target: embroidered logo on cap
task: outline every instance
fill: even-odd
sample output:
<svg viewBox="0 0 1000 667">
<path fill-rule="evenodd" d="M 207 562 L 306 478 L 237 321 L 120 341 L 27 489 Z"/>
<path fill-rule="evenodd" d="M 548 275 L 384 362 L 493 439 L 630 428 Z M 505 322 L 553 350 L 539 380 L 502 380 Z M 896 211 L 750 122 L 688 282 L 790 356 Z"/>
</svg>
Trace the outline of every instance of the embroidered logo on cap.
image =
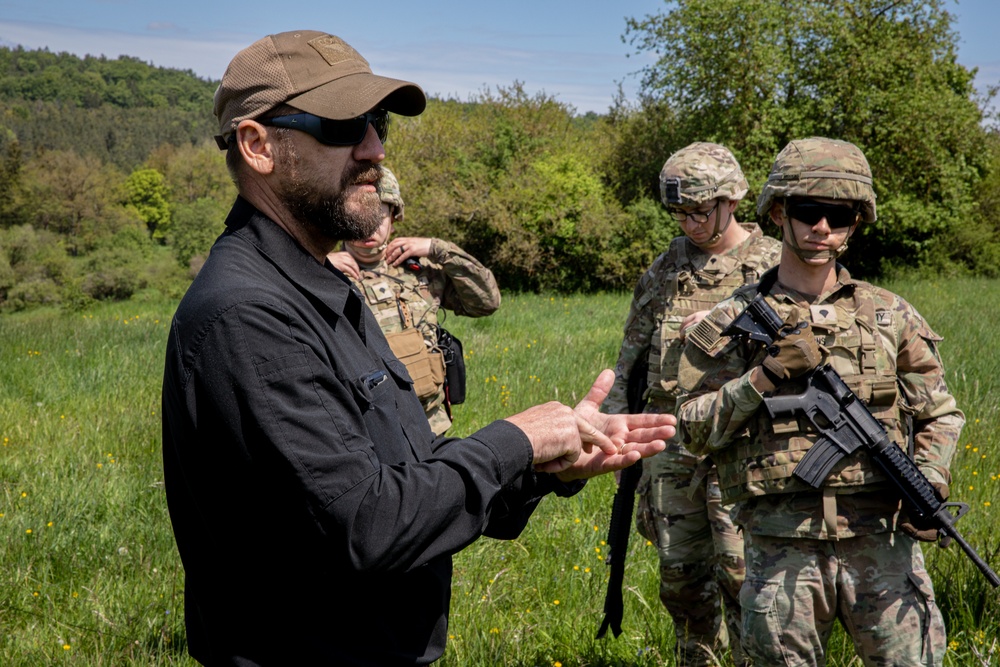
<svg viewBox="0 0 1000 667">
<path fill-rule="evenodd" d="M 308 44 L 315 49 L 328 64 L 332 66 L 342 62 L 351 60 L 355 61 L 359 61 L 370 67 L 368 62 L 351 46 L 338 37 L 331 35 L 325 35 L 308 41 Z"/>
</svg>

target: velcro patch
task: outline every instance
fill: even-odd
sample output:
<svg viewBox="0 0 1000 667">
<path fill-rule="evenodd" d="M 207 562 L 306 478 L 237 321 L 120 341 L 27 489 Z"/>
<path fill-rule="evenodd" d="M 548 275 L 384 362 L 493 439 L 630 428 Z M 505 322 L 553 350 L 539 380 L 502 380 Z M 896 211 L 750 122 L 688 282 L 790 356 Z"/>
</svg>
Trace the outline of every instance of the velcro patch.
<svg viewBox="0 0 1000 667">
<path fill-rule="evenodd" d="M 835 327 L 838 322 L 838 316 L 835 307 L 831 305 L 811 305 L 810 310 L 811 320 L 814 325 L 820 325 L 829 328 Z"/>
<path fill-rule="evenodd" d="M 890 311 L 882 309 L 884 310 L 876 310 L 876 319 L 877 325 L 882 326 L 889 326 L 892 322 L 892 315 Z"/>
<path fill-rule="evenodd" d="M 331 35 L 326 35 L 309 40 L 308 44 L 316 50 L 324 59 L 328 64 L 332 66 L 345 61 L 360 61 L 367 65 L 368 63 L 355 49 L 338 37 Z"/>
<path fill-rule="evenodd" d="M 728 343 L 729 338 L 721 336 L 721 329 L 710 318 L 705 317 L 694 326 L 686 329 L 685 333 L 686 339 L 709 355 L 713 356 Z"/>
<path fill-rule="evenodd" d="M 381 302 L 391 300 L 393 297 L 393 293 L 389 285 L 386 281 L 379 281 L 370 284 L 371 291 L 377 302 Z"/>
</svg>

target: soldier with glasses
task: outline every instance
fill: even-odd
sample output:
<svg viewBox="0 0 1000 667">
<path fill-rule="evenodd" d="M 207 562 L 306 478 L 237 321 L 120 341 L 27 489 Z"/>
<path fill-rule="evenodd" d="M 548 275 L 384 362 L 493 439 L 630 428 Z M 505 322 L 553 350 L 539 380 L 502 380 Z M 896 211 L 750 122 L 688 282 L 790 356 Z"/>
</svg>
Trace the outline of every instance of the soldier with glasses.
<svg viewBox="0 0 1000 667">
<path fill-rule="evenodd" d="M 617 365 L 615 384 L 604 406 L 608 412 L 673 413 L 678 392 L 677 373 L 685 331 L 718 302 L 746 283 L 753 283 L 777 261 L 780 243 L 764 234 L 755 223 L 740 224 L 734 212 L 749 188 L 742 171 L 730 150 L 718 144 L 699 142 L 678 150 L 665 163 L 660 176 L 662 202 L 684 231 L 641 277 L 635 289 Z M 743 661 L 739 647 L 739 607 L 737 595 L 743 578 L 743 544 L 729 517 L 729 508 L 721 503 L 716 474 L 710 463 L 673 440 L 664 452 L 644 463 L 637 520 L 638 531 L 657 546 L 660 560 L 660 598 L 674 622 L 679 666 L 717 665 L 728 640 L 738 665 Z M 630 383 L 638 400 L 627 400 Z"/>
</svg>

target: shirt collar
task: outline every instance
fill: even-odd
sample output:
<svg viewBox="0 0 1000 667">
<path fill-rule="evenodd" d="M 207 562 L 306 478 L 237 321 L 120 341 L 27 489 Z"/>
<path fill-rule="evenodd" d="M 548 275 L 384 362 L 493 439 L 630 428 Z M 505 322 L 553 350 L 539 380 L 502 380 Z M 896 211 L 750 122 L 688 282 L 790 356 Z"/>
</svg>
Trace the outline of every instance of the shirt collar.
<svg viewBox="0 0 1000 667">
<path fill-rule="evenodd" d="M 225 223 L 228 231 L 249 243 L 263 256 L 300 288 L 328 306 L 335 314 L 343 315 L 364 339 L 365 330 L 363 313 L 358 306 L 364 305 L 349 279 L 326 259 L 322 265 L 290 235 L 276 223 L 263 214 L 242 196 L 238 197 Z"/>
</svg>

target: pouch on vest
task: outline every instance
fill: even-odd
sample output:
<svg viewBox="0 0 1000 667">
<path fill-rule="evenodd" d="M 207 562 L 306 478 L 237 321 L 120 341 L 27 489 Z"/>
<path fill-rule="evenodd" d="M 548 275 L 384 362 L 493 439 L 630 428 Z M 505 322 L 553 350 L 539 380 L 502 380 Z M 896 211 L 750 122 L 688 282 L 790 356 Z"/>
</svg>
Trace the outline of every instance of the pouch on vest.
<svg viewBox="0 0 1000 667">
<path fill-rule="evenodd" d="M 444 361 L 446 394 L 449 404 L 460 404 L 464 402 L 466 393 L 466 372 L 462 342 L 447 330 L 438 326 L 438 345 L 442 352 Z"/>
<path fill-rule="evenodd" d="M 414 391 L 421 400 L 433 397 L 439 392 L 444 380 L 444 365 L 440 354 L 431 354 L 424 342 L 424 338 L 417 328 L 409 328 L 399 332 L 386 334 L 386 339 L 394 354 L 405 366 L 413 381 Z"/>
</svg>

